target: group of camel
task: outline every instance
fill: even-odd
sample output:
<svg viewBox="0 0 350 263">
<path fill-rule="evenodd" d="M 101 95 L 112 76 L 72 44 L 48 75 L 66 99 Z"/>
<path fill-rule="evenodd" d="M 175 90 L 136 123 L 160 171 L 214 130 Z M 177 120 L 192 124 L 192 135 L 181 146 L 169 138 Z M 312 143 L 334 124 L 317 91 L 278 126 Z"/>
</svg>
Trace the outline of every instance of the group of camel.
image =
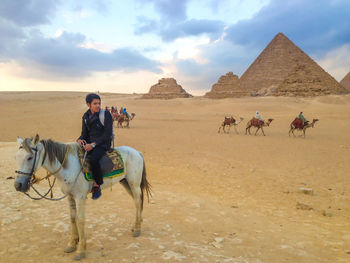
<svg viewBox="0 0 350 263">
<path fill-rule="evenodd" d="M 306 129 L 311 127 L 313 128 L 318 119 L 313 119 L 312 123 L 308 122 L 304 122 L 300 119 L 297 116 L 292 122 L 290 125 L 289 136 L 290 136 L 291 132 L 295 138 L 294 130 L 299 130 L 303 132 L 303 135 L 305 139 L 305 133 Z M 245 134 L 249 133 L 250 135 L 251 133 L 250 131 L 251 127 L 256 127 L 255 135 L 257 135 L 257 132 L 261 129 L 262 132 L 265 137 L 265 135 L 263 127 L 267 127 L 270 126 L 270 125 L 273 120 L 274 119 L 270 118 L 266 121 L 262 121 L 258 119 L 253 117 L 252 119 L 247 122 Z M 232 116 L 227 117 L 227 115 L 219 128 L 218 133 L 220 133 L 221 129 L 221 127 L 224 132 L 225 133 L 229 133 L 231 125 L 236 130 L 234 131 L 238 134 L 236 127 L 240 123 L 245 119 L 241 117 L 239 117 L 239 121 L 238 121 Z M 227 125 L 228 127 L 228 131 L 224 130 Z"/>
<path fill-rule="evenodd" d="M 131 113 L 129 117 L 127 114 L 122 113 L 118 113 L 118 111 L 113 111 L 115 112 L 111 112 L 111 113 L 113 120 L 117 122 L 117 128 L 122 128 L 127 127 L 125 128 L 130 128 L 129 123 L 130 125 L 130 123 L 136 115 L 135 113 Z M 124 125 L 122 124 L 125 123 Z"/>
</svg>

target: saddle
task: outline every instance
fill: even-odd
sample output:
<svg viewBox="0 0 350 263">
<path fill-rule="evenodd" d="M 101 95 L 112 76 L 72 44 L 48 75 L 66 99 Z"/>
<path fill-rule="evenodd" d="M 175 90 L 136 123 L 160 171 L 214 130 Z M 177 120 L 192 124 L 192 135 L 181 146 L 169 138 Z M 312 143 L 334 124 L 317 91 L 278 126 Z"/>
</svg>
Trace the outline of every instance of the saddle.
<svg viewBox="0 0 350 263">
<path fill-rule="evenodd" d="M 298 129 L 303 129 L 305 124 L 302 120 L 297 117 L 296 117 L 292 123 L 293 126 Z"/>
<path fill-rule="evenodd" d="M 224 122 L 225 125 L 229 125 L 236 122 L 236 120 L 234 118 L 230 117 L 225 117 Z"/>
<path fill-rule="evenodd" d="M 260 120 L 256 118 L 253 118 L 251 121 L 252 125 L 257 127 L 258 126 L 262 125 L 263 123 L 264 125 L 264 121 Z"/>
<path fill-rule="evenodd" d="M 99 162 L 104 179 L 105 178 L 113 178 L 119 176 L 124 176 L 125 174 L 124 163 L 122 157 L 120 153 L 117 149 L 112 149 L 106 153 L 100 160 Z M 89 155 L 87 155 L 84 163 L 82 169 L 85 179 L 89 181 L 93 180 L 92 174 L 90 166 L 90 159 Z M 84 154 L 85 153 L 83 149 L 80 149 L 79 153 L 78 153 L 81 164 L 83 162 Z"/>
</svg>

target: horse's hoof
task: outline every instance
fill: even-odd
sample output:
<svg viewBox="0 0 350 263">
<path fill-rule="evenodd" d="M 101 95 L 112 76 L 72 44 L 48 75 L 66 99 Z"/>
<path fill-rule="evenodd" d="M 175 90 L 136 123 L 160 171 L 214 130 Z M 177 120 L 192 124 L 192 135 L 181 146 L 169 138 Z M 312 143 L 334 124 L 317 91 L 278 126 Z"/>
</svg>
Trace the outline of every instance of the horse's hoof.
<svg viewBox="0 0 350 263">
<path fill-rule="evenodd" d="M 139 230 L 135 231 L 133 231 L 133 237 L 139 237 L 141 235 L 141 231 Z"/>
<path fill-rule="evenodd" d="M 74 258 L 74 260 L 79 261 L 84 258 L 85 258 L 85 253 L 78 253 Z"/>
<path fill-rule="evenodd" d="M 65 253 L 70 253 L 76 251 L 77 247 L 75 246 L 67 246 L 64 250 Z"/>
</svg>

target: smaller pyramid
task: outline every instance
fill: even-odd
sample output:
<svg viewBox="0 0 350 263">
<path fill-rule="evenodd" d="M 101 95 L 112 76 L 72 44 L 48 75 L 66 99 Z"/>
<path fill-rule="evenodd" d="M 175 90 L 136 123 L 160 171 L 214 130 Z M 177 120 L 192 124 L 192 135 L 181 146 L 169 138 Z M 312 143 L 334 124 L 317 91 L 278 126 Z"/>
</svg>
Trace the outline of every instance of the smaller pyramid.
<svg viewBox="0 0 350 263">
<path fill-rule="evenodd" d="M 341 81 L 340 83 L 343 87 L 349 91 L 350 91 L 350 71 Z"/>
<path fill-rule="evenodd" d="M 204 97 L 216 99 L 228 98 L 237 97 L 247 96 L 248 94 L 241 89 L 239 82 L 239 78 L 238 76 L 233 74 L 233 72 L 228 72 L 227 74 L 220 77 L 217 83 L 215 83 L 212 87 L 211 91 L 207 92 Z"/>
<path fill-rule="evenodd" d="M 192 97 L 192 95 L 188 93 L 183 89 L 181 85 L 178 85 L 176 80 L 173 78 L 163 78 L 158 81 L 158 83 L 150 87 L 149 93 L 143 95 L 141 99 L 166 99 L 183 98 L 187 98 Z"/>
</svg>

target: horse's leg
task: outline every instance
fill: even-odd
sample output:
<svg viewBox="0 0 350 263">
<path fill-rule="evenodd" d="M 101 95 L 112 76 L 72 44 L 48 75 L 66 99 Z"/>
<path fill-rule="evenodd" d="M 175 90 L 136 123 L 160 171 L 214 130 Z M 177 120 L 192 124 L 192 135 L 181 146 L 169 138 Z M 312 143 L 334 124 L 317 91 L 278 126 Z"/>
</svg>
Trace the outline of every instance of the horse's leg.
<svg viewBox="0 0 350 263">
<path fill-rule="evenodd" d="M 265 136 L 266 136 L 264 132 L 263 127 L 260 127 L 262 131 L 264 137 Z"/>
<path fill-rule="evenodd" d="M 78 246 L 77 253 L 74 259 L 79 260 L 85 257 L 86 246 L 85 229 L 85 210 L 86 196 L 81 196 L 76 200 L 77 206 L 77 222 L 79 237 L 79 241 Z"/>
<path fill-rule="evenodd" d="M 305 133 L 306 129 L 304 127 L 303 131 L 303 135 L 305 139 Z"/>
<path fill-rule="evenodd" d="M 238 132 L 235 124 L 234 127 L 236 134 L 238 134 Z"/>
<path fill-rule="evenodd" d="M 78 231 L 76 221 L 76 204 L 74 199 L 72 195 L 69 195 L 68 197 L 70 208 L 70 212 L 71 232 L 71 237 L 70 241 L 67 246 L 64 250 L 64 252 L 69 253 L 70 253 L 76 250 L 79 239 Z"/>
<path fill-rule="evenodd" d="M 218 132 L 219 134 L 222 127 L 222 124 L 219 128 Z"/>
<path fill-rule="evenodd" d="M 141 225 L 142 219 L 141 215 L 142 211 L 142 192 L 140 186 L 140 185 L 131 184 L 130 187 L 132 193 L 136 208 L 136 218 L 134 228 L 132 229 L 133 233 L 133 236 L 136 237 L 140 236 L 141 232 Z"/>
</svg>

